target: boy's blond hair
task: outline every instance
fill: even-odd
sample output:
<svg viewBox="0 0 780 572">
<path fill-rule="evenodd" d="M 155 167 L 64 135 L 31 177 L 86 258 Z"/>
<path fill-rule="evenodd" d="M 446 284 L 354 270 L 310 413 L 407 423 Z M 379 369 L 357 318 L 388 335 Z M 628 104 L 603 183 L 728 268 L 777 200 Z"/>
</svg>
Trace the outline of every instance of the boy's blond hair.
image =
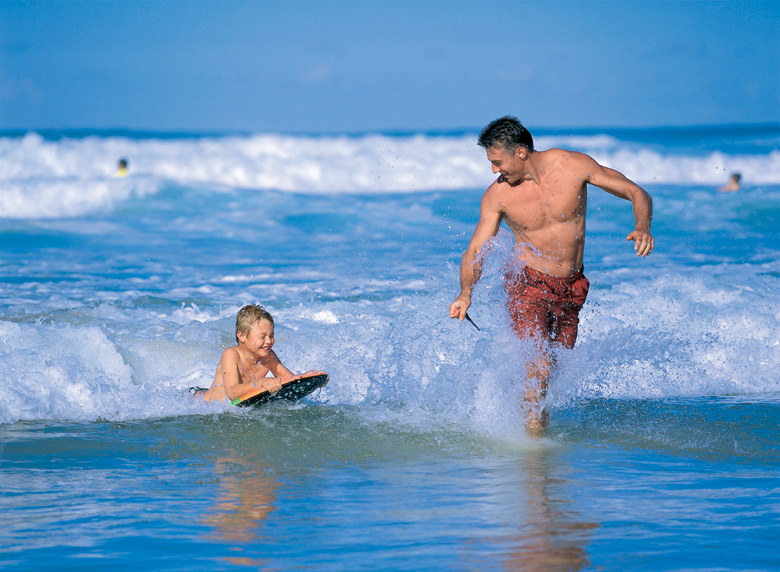
<svg viewBox="0 0 780 572">
<path fill-rule="evenodd" d="M 268 311 L 258 304 L 248 304 L 241 308 L 236 319 L 236 342 L 240 343 L 237 335 L 240 331 L 247 337 L 253 325 L 263 320 L 269 321 L 273 327 L 274 323 L 273 318 Z"/>
</svg>

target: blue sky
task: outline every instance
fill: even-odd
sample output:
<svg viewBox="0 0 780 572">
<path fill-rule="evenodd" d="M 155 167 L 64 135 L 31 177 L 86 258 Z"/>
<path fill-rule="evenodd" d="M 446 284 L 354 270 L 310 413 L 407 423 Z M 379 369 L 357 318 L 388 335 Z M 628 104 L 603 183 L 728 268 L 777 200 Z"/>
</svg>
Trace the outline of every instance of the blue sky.
<svg viewBox="0 0 780 572">
<path fill-rule="evenodd" d="M 140 130 L 326 132 L 451 130 L 477 128 L 500 115 L 512 114 L 533 127 L 641 127 L 780 122 L 780 2 L 591 2 L 393 1 L 183 2 L 65 1 L 52 2 L 0 2 L 0 129 L 127 128 Z"/>
</svg>

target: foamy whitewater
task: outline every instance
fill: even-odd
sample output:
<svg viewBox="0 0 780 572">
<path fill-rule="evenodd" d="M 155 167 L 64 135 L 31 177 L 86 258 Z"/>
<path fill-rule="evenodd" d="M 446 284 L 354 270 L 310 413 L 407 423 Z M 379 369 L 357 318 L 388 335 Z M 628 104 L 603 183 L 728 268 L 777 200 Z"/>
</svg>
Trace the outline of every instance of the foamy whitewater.
<svg viewBox="0 0 780 572">
<path fill-rule="evenodd" d="M 585 271 L 592 283 L 575 350 L 563 353 L 548 396 L 551 427 L 542 440 L 526 436 L 519 401 L 529 349 L 514 338 L 505 313 L 501 270 L 512 248 L 506 229 L 491 242 L 470 314 L 482 330 L 447 318 L 447 307 L 457 294 L 458 262 L 476 224 L 482 192 L 495 178 L 474 133 L 340 136 L 0 133 L 0 473 L 5 530 L 0 533 L 0 569 L 225 569 L 248 565 L 259 569 L 776 570 L 780 470 L 780 128 L 743 128 L 536 134 L 537 148 L 562 147 L 582 151 L 643 185 L 654 196 L 655 253 L 639 260 L 625 238 L 634 225 L 630 204 L 590 187 Z M 209 385 L 222 350 L 233 343 L 234 315 L 247 302 L 262 302 L 276 319 L 276 352 L 292 370 L 324 369 L 332 381 L 300 404 L 249 411 L 191 399 L 187 387 Z M 741 172 L 743 189 L 733 194 L 717 192 L 732 172 Z M 130 176 L 114 178 L 119 158 L 128 158 Z"/>
</svg>

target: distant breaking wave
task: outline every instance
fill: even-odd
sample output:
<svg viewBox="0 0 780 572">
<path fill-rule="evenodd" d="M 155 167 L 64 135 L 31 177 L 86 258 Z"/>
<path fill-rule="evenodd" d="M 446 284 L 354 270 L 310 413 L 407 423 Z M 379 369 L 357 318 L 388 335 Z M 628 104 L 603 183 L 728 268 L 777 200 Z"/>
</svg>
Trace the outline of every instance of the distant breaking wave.
<svg viewBox="0 0 780 572">
<path fill-rule="evenodd" d="M 422 135 L 400 136 L 380 135 L 316 137 L 263 134 L 239 136 L 168 138 L 137 138 L 99 135 L 51 140 L 33 132 L 20 137 L 0 137 L 0 218 L 43 218 L 72 216 L 110 208 L 131 196 L 154 194 L 166 183 L 212 188 L 271 190 L 309 194 L 357 193 L 404 193 L 432 190 L 484 189 L 495 179 L 483 150 L 476 145 L 476 135 Z M 640 184 L 698 185 L 717 186 L 725 183 L 729 172 L 740 171 L 747 185 L 780 184 L 780 151 L 774 150 L 753 154 L 728 154 L 717 149 L 689 154 L 671 145 L 668 152 L 657 144 L 623 141 L 611 135 L 537 137 L 537 148 L 562 147 L 587 152 L 600 163 L 616 169 Z M 112 179 L 120 157 L 129 158 L 131 178 Z"/>
</svg>

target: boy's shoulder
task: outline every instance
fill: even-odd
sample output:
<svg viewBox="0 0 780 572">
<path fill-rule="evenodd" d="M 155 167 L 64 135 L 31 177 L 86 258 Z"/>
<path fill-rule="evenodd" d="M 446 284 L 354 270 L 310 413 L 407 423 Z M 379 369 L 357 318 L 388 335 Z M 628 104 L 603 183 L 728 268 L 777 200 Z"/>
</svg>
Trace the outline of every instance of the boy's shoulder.
<svg viewBox="0 0 780 572">
<path fill-rule="evenodd" d="M 236 361 L 240 360 L 240 355 L 238 351 L 238 346 L 230 346 L 224 350 L 222 355 L 222 359 L 236 360 Z"/>
</svg>

